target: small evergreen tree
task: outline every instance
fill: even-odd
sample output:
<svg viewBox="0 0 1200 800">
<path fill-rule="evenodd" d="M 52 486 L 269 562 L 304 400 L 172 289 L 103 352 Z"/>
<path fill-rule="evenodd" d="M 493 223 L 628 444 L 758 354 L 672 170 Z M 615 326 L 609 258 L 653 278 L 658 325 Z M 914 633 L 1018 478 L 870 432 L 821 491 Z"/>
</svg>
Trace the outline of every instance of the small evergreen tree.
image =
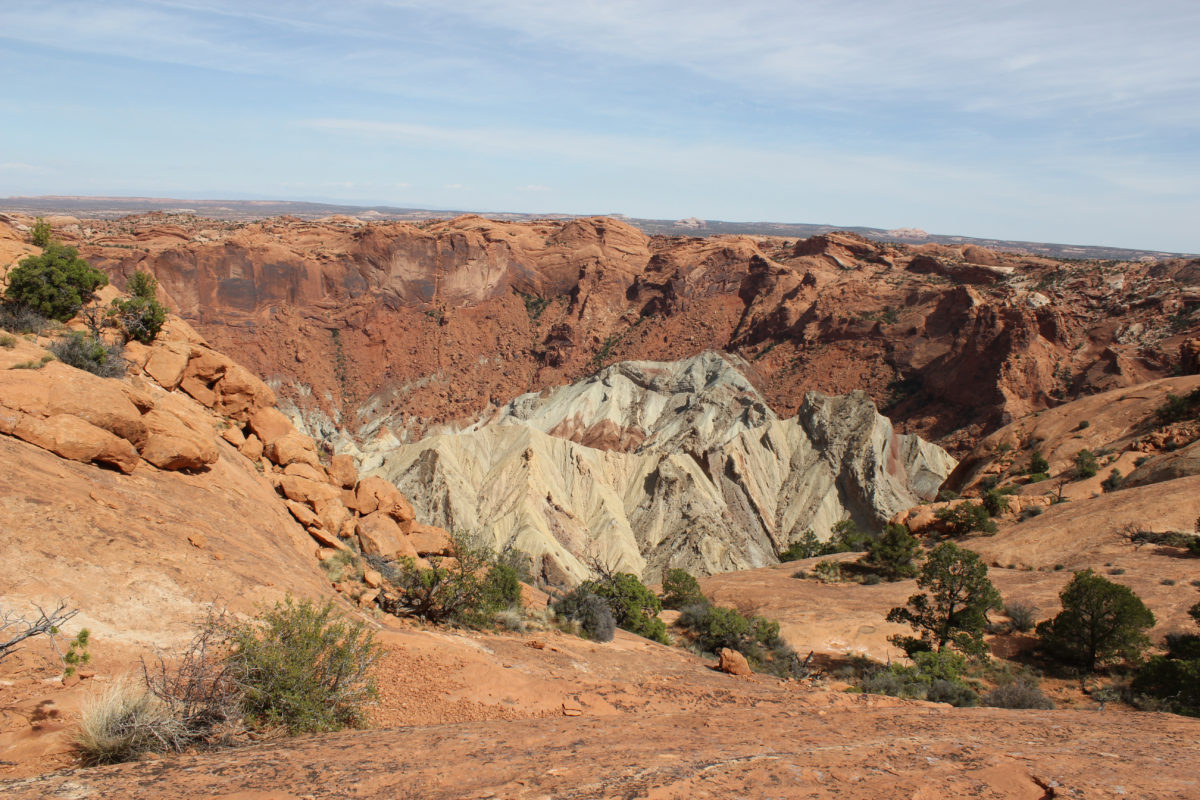
<svg viewBox="0 0 1200 800">
<path fill-rule="evenodd" d="M 977 554 L 947 542 L 939 545 L 930 552 L 918 578 L 918 587 L 927 591 L 910 596 L 906 607 L 894 607 L 887 616 L 887 621 L 908 623 L 920 636 L 893 636 L 890 640 L 910 653 L 932 649 L 940 652 L 947 644 L 969 655 L 982 655 L 987 652 L 983 637 L 989 610 L 1001 608 L 1001 596 L 987 577 L 987 568 Z"/>
<path fill-rule="evenodd" d="M 1142 631 L 1155 625 L 1154 615 L 1128 586 L 1112 582 L 1088 569 L 1076 573 L 1059 595 L 1063 610 L 1053 619 L 1042 622 L 1037 627 L 1037 633 L 1048 653 L 1089 673 L 1094 672 L 1098 665 L 1118 659 L 1137 660 L 1149 641 Z"/>
<path fill-rule="evenodd" d="M 52 240 L 45 248 L 42 254 L 24 258 L 9 274 L 9 282 L 5 295 L 9 301 L 33 310 L 46 317 L 65 322 L 73 317 L 96 290 L 108 283 L 107 277 L 84 261 L 75 249 Z"/>
<path fill-rule="evenodd" d="M 662 609 L 661 601 L 633 573 L 621 572 L 602 575 L 599 580 L 584 582 L 581 587 L 607 601 L 618 627 L 662 644 L 669 644 L 665 625 L 657 616 Z"/>
<path fill-rule="evenodd" d="M 166 316 L 166 308 L 156 299 L 157 285 L 156 279 L 148 273 L 137 271 L 131 277 L 127 288 L 132 297 L 128 299 L 113 299 L 109 314 L 121 329 L 126 341 L 133 340 L 148 344 L 154 340 L 164 324 Z"/>
<path fill-rule="evenodd" d="M 935 512 L 935 518 L 946 522 L 950 535 L 960 537 L 975 531 L 993 535 L 997 529 L 995 523 L 991 521 L 987 508 L 981 503 L 973 503 L 969 501 L 962 501 L 948 507 L 940 509 Z"/>
<path fill-rule="evenodd" d="M 31 242 L 34 246 L 45 248 L 53 239 L 52 226 L 41 217 L 37 217 L 31 230 L 30 237 Z"/>
<path fill-rule="evenodd" d="M 1077 474 L 1081 479 L 1085 479 L 1093 477 L 1098 473 L 1099 465 L 1096 457 L 1089 449 L 1082 449 L 1077 453 L 1075 461 Z"/>
<path fill-rule="evenodd" d="M 692 604 L 707 602 L 696 578 L 684 570 L 680 569 L 671 569 L 666 574 L 663 581 L 663 592 L 660 597 L 663 607 L 677 610 Z"/>
<path fill-rule="evenodd" d="M 1030 475 L 1048 472 L 1050 466 L 1048 461 L 1040 451 L 1036 450 L 1031 454 L 1030 465 L 1028 471 Z"/>
<path fill-rule="evenodd" d="M 871 542 L 868 546 L 864 564 L 879 575 L 890 581 L 899 580 L 916 576 L 917 568 L 914 561 L 920 550 L 919 542 L 908 530 L 906 526 L 897 524 L 889 524 L 880 538 Z"/>
</svg>

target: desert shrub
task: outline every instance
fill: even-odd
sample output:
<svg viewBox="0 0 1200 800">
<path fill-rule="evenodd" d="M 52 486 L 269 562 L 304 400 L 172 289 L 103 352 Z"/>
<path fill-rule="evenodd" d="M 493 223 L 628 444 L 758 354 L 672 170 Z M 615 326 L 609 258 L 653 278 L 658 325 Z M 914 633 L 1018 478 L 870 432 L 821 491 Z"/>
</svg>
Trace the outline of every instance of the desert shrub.
<svg viewBox="0 0 1200 800">
<path fill-rule="evenodd" d="M 1044 474 L 1048 473 L 1050 466 L 1048 461 L 1040 451 L 1036 450 L 1031 454 L 1030 464 L 1027 473 L 1032 476 L 1039 474 Z"/>
<path fill-rule="evenodd" d="M 981 699 L 983 706 L 1011 709 L 1053 709 L 1054 705 L 1035 683 L 1022 680 L 1018 680 L 999 686 L 983 695 Z"/>
<path fill-rule="evenodd" d="M 1089 450 L 1085 448 L 1080 450 L 1076 455 L 1075 461 L 1076 467 L 1076 473 L 1079 478 L 1084 479 L 1093 477 L 1098 473 L 1099 465 L 1096 456 Z"/>
<path fill-rule="evenodd" d="M 858 684 L 863 692 L 938 702 L 943 702 L 962 707 L 972 707 L 978 705 L 979 695 L 961 679 L 966 666 L 965 658 L 960 654 L 949 651 L 938 653 L 925 651 L 913 653 L 913 665 L 892 664 L 865 670 Z"/>
<path fill-rule="evenodd" d="M 918 587 L 927 591 L 910 596 L 906 606 L 893 608 L 886 617 L 888 621 L 908 623 L 920 636 L 894 636 L 889 639 L 911 655 L 922 650 L 942 651 L 948 644 L 967 654 L 982 655 L 986 650 L 982 637 L 987 624 L 987 611 L 1001 607 L 1001 597 L 987 577 L 987 567 L 977 554 L 947 542 L 939 545 L 929 553 L 917 581 Z"/>
<path fill-rule="evenodd" d="M 669 644 L 665 625 L 657 616 L 662 609 L 661 601 L 631 572 L 604 573 L 598 579 L 580 584 L 584 588 L 607 601 L 618 627 L 662 644 Z"/>
<path fill-rule="evenodd" d="M 259 614 L 252 623 L 234 627 L 229 633 L 233 646 L 227 660 L 233 676 L 243 691 L 243 710 L 256 723 L 283 727 L 293 734 L 363 726 L 367 707 L 378 695 L 371 671 L 382 653 L 373 633 L 363 622 L 349 620 L 337 612 L 331 600 L 319 606 L 308 600 L 296 601 L 289 597 Z"/>
<path fill-rule="evenodd" d="M 859 529 L 853 520 L 847 519 L 837 522 L 832 526 L 830 543 L 835 547 L 830 553 L 849 552 L 864 552 L 872 539 L 870 534 Z"/>
<path fill-rule="evenodd" d="M 9 301 L 31 309 L 48 318 L 64 321 L 72 318 L 97 289 L 107 284 L 107 277 L 80 258 L 77 249 L 51 241 L 40 255 L 25 257 L 9 274 L 5 296 Z"/>
<path fill-rule="evenodd" d="M 703 652 L 716 653 L 725 647 L 743 654 L 753 669 L 784 677 L 800 675 L 803 668 L 793 650 L 781 639 L 779 623 L 761 616 L 746 616 L 736 609 L 703 603 L 698 603 L 686 607 L 681 614 L 678 624 L 692 635 L 696 647 Z"/>
<path fill-rule="evenodd" d="M 123 376 L 128 366 L 122 355 L 122 347 L 118 344 L 107 344 L 91 335 L 77 331 L 52 343 L 49 348 L 53 355 L 65 364 L 105 378 L 118 378 Z"/>
<path fill-rule="evenodd" d="M 156 299 L 157 283 L 156 279 L 148 273 L 137 271 L 130 278 L 128 288 L 131 297 L 127 299 L 113 299 L 108 315 L 121 330 L 126 341 L 134 340 L 147 344 L 154 340 L 164 324 L 166 316 L 166 308 Z"/>
<path fill-rule="evenodd" d="M 372 562 L 391 586 L 381 597 L 381 607 L 392 615 L 417 617 L 439 625 L 447 623 L 478 628 L 492 623 L 495 614 L 519 602 L 521 594 L 518 570 L 510 563 L 502 562 L 490 548 L 469 541 L 461 534 L 454 536 L 450 557 L 430 557 L 431 567 L 419 567 L 412 558 L 402 558 L 397 564 Z"/>
<path fill-rule="evenodd" d="M 55 323 L 33 309 L 17 304 L 9 302 L 0 303 L 0 328 L 15 333 L 40 335 L 48 328 Z"/>
<path fill-rule="evenodd" d="M 587 589 L 577 588 L 554 603 L 554 611 L 560 616 L 578 624 L 584 637 L 600 642 L 607 642 L 613 640 L 616 627 L 616 621 L 608 602 Z"/>
<path fill-rule="evenodd" d="M 1200 389 L 1193 391 L 1186 396 L 1180 396 L 1173 394 L 1168 394 L 1164 403 L 1155 410 L 1155 417 L 1160 425 L 1165 425 L 1186 420 L 1193 415 L 1200 404 Z"/>
<path fill-rule="evenodd" d="M 17 343 L 16 337 L 9 334 L 0 335 L 0 347 L 7 349 L 11 349 L 15 347 Z"/>
<path fill-rule="evenodd" d="M 947 703 L 957 707 L 974 707 L 978 705 L 980 699 L 978 693 L 965 683 L 936 679 L 930 683 L 925 699 L 930 702 L 936 702 Z"/>
<path fill-rule="evenodd" d="M 30 241 L 34 246 L 44 248 L 53 240 L 53 234 L 51 225 L 41 217 L 37 217 L 30 231 Z"/>
<path fill-rule="evenodd" d="M 1009 508 L 1009 496 L 1016 492 L 1016 487 L 1004 487 L 1002 488 L 992 488 L 985 493 L 982 499 L 982 503 L 987 512 L 990 517 L 997 517 Z"/>
<path fill-rule="evenodd" d="M 1076 430 L 1082 430 L 1087 429 L 1090 425 L 1090 420 L 1083 420 L 1078 423 Z"/>
<path fill-rule="evenodd" d="M 960 496 L 958 492 L 948 489 L 942 489 L 937 493 L 936 500 L 939 502 L 946 502 L 959 499 Z"/>
<path fill-rule="evenodd" d="M 832 545 L 820 541 L 811 529 L 806 529 L 798 540 L 792 543 L 778 555 L 781 562 L 787 562 L 809 558 L 822 555 L 826 555 L 832 552 Z"/>
<path fill-rule="evenodd" d="M 1045 472 L 1038 472 L 1034 473 L 1030 473 L 1028 477 L 1028 483 L 1037 483 L 1045 481 L 1049 479 L 1049 474 Z"/>
<path fill-rule="evenodd" d="M 1136 674 L 1130 686 L 1133 692 L 1158 699 L 1157 709 L 1200 718 L 1200 658 L 1186 659 L 1174 659 L 1163 656 L 1153 656 Z"/>
<path fill-rule="evenodd" d="M 842 579 L 842 565 L 839 561 L 826 560 L 817 563 L 813 567 L 813 574 L 819 579 L 825 582 L 840 582 Z"/>
<path fill-rule="evenodd" d="M 1039 506 L 1032 506 L 1021 510 L 1023 511 L 1019 514 L 1018 520 L 1022 522 L 1041 515 L 1045 510 Z"/>
<path fill-rule="evenodd" d="M 663 592 L 660 597 L 663 607 L 669 609 L 681 609 L 686 606 L 705 601 L 705 597 L 696 578 L 684 570 L 680 569 L 671 569 L 666 574 L 663 581 Z"/>
<path fill-rule="evenodd" d="M 877 575 L 887 580 L 892 581 L 915 577 L 918 571 L 915 562 L 920 550 L 919 542 L 904 525 L 889 524 L 880 538 L 869 543 L 863 564 Z"/>
<path fill-rule="evenodd" d="M 1088 569 L 1077 572 L 1060 594 L 1062 610 L 1054 619 L 1041 622 L 1036 629 L 1045 651 L 1054 658 L 1091 674 L 1101 664 L 1119 659 L 1136 660 L 1149 642 L 1143 632 L 1155 624 L 1154 615 L 1130 588 L 1114 583 Z"/>
<path fill-rule="evenodd" d="M 960 537 L 976 531 L 988 534 L 994 534 L 997 529 L 984 505 L 966 501 L 935 511 L 935 517 L 945 522 L 951 535 Z"/>
<path fill-rule="evenodd" d="M 1103 480 L 1101 484 L 1103 491 L 1107 493 L 1116 491 L 1120 486 L 1124 477 L 1118 469 L 1114 468 Z"/>
<path fill-rule="evenodd" d="M 68 644 L 67 652 L 62 657 L 65 665 L 64 677 L 68 677 L 74 674 L 79 667 L 90 663 L 91 655 L 89 650 L 90 642 L 90 630 L 83 627 Z"/>
<path fill-rule="evenodd" d="M 1034 629 L 1036 621 L 1037 608 L 1031 604 L 1023 601 L 1008 602 L 1004 607 L 1004 612 L 1009 618 L 1013 629 L 1020 632 L 1028 632 Z"/>
<path fill-rule="evenodd" d="M 127 680 L 118 680 L 83 704 L 80 715 L 80 724 L 73 737 L 73 743 L 85 764 L 92 765 L 115 763 L 133 760 L 146 753 L 167 751 L 183 734 L 183 724 L 172 715 L 169 708 L 144 686 Z"/>
</svg>

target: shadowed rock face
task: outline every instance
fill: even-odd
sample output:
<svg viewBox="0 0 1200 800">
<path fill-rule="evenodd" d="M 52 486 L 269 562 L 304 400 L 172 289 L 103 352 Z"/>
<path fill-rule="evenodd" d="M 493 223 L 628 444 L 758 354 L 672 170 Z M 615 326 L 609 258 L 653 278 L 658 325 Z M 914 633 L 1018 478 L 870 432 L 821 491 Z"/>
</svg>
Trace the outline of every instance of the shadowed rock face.
<svg viewBox="0 0 1200 800">
<path fill-rule="evenodd" d="M 898 435 L 862 391 L 838 398 L 810 392 L 796 418 L 780 419 L 736 367 L 736 358 L 709 352 L 679 362 L 622 362 L 580 383 L 518 398 L 465 431 L 431 437 L 385 454 L 378 471 L 411 498 L 419 515 L 449 529 L 472 530 L 499 546 L 510 544 L 540 560 L 545 577 L 575 581 L 591 574 L 586 562 L 592 558 L 653 580 L 674 566 L 703 574 L 775 564 L 778 552 L 809 528 L 826 539 L 833 524 L 848 517 L 864 527 L 877 529 L 897 512 L 932 497 L 956 463 L 943 450 L 916 437 Z"/>
</svg>

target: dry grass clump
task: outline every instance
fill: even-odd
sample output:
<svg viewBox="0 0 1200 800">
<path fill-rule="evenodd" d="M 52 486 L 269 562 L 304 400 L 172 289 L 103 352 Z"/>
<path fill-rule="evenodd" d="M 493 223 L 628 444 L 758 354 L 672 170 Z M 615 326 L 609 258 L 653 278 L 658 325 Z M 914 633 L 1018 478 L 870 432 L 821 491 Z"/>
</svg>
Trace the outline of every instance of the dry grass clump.
<svg viewBox="0 0 1200 800">
<path fill-rule="evenodd" d="M 173 715 L 169 706 L 145 687 L 127 678 L 122 678 L 89 700 L 82 708 L 80 725 L 74 737 L 74 743 L 85 764 L 94 765 L 115 763 L 133 760 L 148 752 L 159 752 L 172 749 L 172 744 L 186 735 L 184 723 Z"/>
</svg>

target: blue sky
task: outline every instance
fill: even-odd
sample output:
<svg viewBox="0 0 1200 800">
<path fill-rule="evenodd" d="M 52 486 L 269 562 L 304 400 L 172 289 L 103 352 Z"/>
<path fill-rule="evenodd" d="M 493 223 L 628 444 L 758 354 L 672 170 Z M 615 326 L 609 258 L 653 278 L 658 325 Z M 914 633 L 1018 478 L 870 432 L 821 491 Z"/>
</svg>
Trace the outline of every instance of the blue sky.
<svg viewBox="0 0 1200 800">
<path fill-rule="evenodd" d="M 507 211 L 596 213 L 922 228 L 939 233 L 1200 252 L 1200 1 L 890 0 L 691 2 L 594 0 L 405 0 L 269 3 L 250 0 L 1 0 L 0 13 L 0 195 L 69 194 L 288 199 Z"/>
</svg>

